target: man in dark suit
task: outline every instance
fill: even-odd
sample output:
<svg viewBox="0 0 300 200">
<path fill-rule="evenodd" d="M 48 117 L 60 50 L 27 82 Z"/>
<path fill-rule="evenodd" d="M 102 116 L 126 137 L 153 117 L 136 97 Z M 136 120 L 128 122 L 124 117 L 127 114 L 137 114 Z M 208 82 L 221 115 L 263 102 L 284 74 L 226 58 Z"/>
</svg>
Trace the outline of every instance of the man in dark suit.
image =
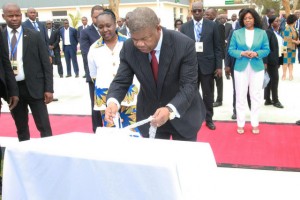
<svg viewBox="0 0 300 200">
<path fill-rule="evenodd" d="M 119 29 L 119 32 L 124 35 L 128 37 L 132 37 L 131 36 L 129 29 L 127 25 L 129 23 L 129 19 L 132 14 L 132 12 L 128 12 L 126 15 L 125 20 L 123 27 Z"/>
<path fill-rule="evenodd" d="M 217 24 L 219 32 L 220 40 L 220 44 L 222 48 L 222 60 L 225 58 L 225 50 L 224 51 L 223 49 L 225 49 L 225 27 L 219 20 L 217 17 L 217 10 L 214 8 L 208 8 L 205 12 L 205 18 L 215 22 Z M 213 104 L 213 107 L 218 107 L 222 105 L 223 97 L 223 78 L 222 76 L 220 77 L 215 76 L 214 79 L 216 84 L 217 92 L 217 96 L 216 100 Z M 213 95 L 214 93 L 214 87 L 213 89 Z"/>
<path fill-rule="evenodd" d="M 198 132 L 205 117 L 205 108 L 197 86 L 197 61 L 194 41 L 180 33 L 176 31 L 164 29 L 159 24 L 159 20 L 154 11 L 149 8 L 136 8 L 132 13 L 128 26 L 130 30 L 132 39 L 126 40 L 120 53 L 120 65 L 116 76 L 110 86 L 107 97 L 108 98 L 107 107 L 105 114 L 105 119 L 112 123 L 118 109 L 118 105 L 124 98 L 130 86 L 135 75 L 140 83 L 140 91 L 138 95 L 137 106 L 137 120 L 139 121 L 147 118 L 151 115 L 155 118 L 151 121 L 151 125 L 157 128 L 155 137 L 162 139 L 170 139 L 170 135 L 175 140 L 196 141 Z M 149 137 L 149 124 L 138 127 L 144 137 Z"/>
<path fill-rule="evenodd" d="M 79 69 L 77 59 L 77 53 L 76 55 L 77 50 L 78 40 L 77 35 L 77 31 L 75 28 L 69 27 L 69 22 L 66 18 L 66 20 L 64 20 L 64 28 L 63 26 L 60 30 L 60 37 L 62 38 L 63 44 L 63 49 L 67 67 L 67 73 L 66 78 L 71 77 L 71 59 L 72 61 L 73 68 L 75 75 L 75 77 L 78 78 L 79 76 Z"/>
<path fill-rule="evenodd" d="M 9 109 L 12 110 L 17 104 L 19 100 L 18 95 L 20 94 L 19 93 L 16 81 L 13 72 L 9 58 L 9 53 L 8 55 L 7 49 L 4 48 L 4 42 L 1 30 L 0 33 L 0 114 L 2 105 L 1 98 L 8 102 L 9 106 Z"/>
<path fill-rule="evenodd" d="M 54 56 L 52 60 L 53 62 L 51 63 L 57 65 L 58 73 L 61 79 L 62 77 L 63 79 L 63 67 L 61 62 L 60 47 L 59 43 L 60 41 L 59 31 L 54 28 L 53 25 L 52 21 L 48 20 L 47 19 L 46 25 L 48 41 L 49 41 L 49 45 L 48 47 L 50 51 L 53 51 L 53 56 Z"/>
<path fill-rule="evenodd" d="M 267 30 L 269 26 L 268 20 L 270 16 L 275 15 L 275 10 L 272 8 L 267 8 L 266 10 L 266 14 L 267 15 L 263 16 L 262 21 L 262 29 Z"/>
<path fill-rule="evenodd" d="M 98 15 L 105 10 L 102 6 L 97 5 L 93 7 L 92 6 L 91 12 L 92 24 L 86 28 L 87 29 L 82 30 L 80 40 L 80 46 L 83 59 L 83 62 L 86 69 L 87 66 L 86 79 L 87 84 L 88 82 L 91 103 L 92 123 L 92 127 L 94 132 L 96 132 L 97 127 L 103 127 L 101 114 L 100 112 L 93 109 L 94 105 L 94 92 L 95 88 L 94 83 L 90 76 L 87 58 L 90 46 L 97 40 L 100 38 L 100 34 L 98 31 L 97 25 L 96 24 Z"/>
<path fill-rule="evenodd" d="M 28 19 L 24 22 L 23 22 L 22 26 L 24 27 L 38 31 L 41 33 L 41 36 L 44 41 L 47 47 L 48 45 L 48 41 L 47 32 L 45 26 L 40 22 L 36 20 L 37 16 L 37 13 L 35 9 L 33 8 L 29 8 L 27 9 L 27 13 Z"/>
<path fill-rule="evenodd" d="M 212 21 L 203 18 L 204 11 L 202 2 L 196 2 L 192 4 L 192 13 L 194 19 L 188 22 L 184 23 L 181 27 L 181 32 L 189 37 L 195 41 L 196 41 L 197 50 L 198 68 L 198 84 L 202 83 L 201 84 L 203 99 L 204 103 L 206 107 L 206 125 L 210 130 L 215 130 L 216 128 L 212 120 L 213 114 L 213 98 L 214 76 L 221 77 L 222 75 L 222 56 L 223 52 L 220 44 L 220 37 L 218 28 L 217 24 Z"/>
<path fill-rule="evenodd" d="M 77 31 L 77 35 L 78 41 L 80 44 L 81 45 L 80 39 L 81 31 L 87 28 L 88 28 L 88 24 L 87 24 L 88 22 L 87 17 L 83 16 L 81 19 L 82 25 L 78 27 Z M 82 56 L 83 60 L 85 75 L 84 74 L 83 78 L 87 78 L 86 77 L 89 72 L 88 66 L 87 63 L 85 63 L 84 57 L 82 53 Z"/>
<path fill-rule="evenodd" d="M 47 49 L 43 40 L 38 32 L 21 26 L 22 18 L 22 14 L 19 6 L 14 3 L 8 3 L 3 6 L 3 13 L 2 15 L 7 24 L 7 26 L 2 33 L 5 40 L 11 42 L 5 42 L 5 49 L 11 49 L 10 58 L 19 89 L 19 102 L 15 108 L 11 112 L 16 125 L 19 141 L 29 140 L 30 136 L 28 122 L 28 106 L 30 107 L 37 129 L 40 131 L 41 137 L 51 136 L 52 132 L 51 128 L 46 104 L 50 103 L 53 98 L 53 71 L 49 61 Z"/>
</svg>

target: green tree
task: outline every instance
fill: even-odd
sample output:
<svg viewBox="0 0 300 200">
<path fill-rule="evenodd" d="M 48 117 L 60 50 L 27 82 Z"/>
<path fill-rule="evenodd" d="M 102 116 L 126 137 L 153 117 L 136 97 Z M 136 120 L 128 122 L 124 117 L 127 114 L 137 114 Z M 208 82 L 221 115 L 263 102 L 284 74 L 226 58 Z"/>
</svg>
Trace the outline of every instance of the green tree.
<svg viewBox="0 0 300 200">
<path fill-rule="evenodd" d="M 80 20 L 81 20 L 81 17 L 79 12 L 77 11 L 76 15 L 74 15 L 70 13 L 68 14 L 70 18 L 71 19 L 72 27 L 77 28 Z"/>
</svg>

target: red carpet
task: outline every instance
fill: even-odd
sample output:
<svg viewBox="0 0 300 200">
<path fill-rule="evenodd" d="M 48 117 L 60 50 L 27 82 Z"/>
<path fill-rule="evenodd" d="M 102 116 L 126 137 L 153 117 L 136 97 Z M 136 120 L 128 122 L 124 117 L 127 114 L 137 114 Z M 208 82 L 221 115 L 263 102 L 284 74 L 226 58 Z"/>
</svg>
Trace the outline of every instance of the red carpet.
<svg viewBox="0 0 300 200">
<path fill-rule="evenodd" d="M 246 124 L 245 130 L 245 134 L 241 135 L 236 133 L 236 122 L 223 122 L 217 121 L 215 123 L 218 128 L 214 131 L 209 130 L 204 123 L 198 135 L 198 141 L 210 143 L 216 159 L 218 166 L 233 167 L 239 167 L 263 169 L 283 170 L 294 171 L 300 171 L 300 127 L 293 124 L 279 124 L 261 123 L 260 127 L 261 133 L 257 135 L 252 134 L 250 124 Z M 91 122 L 91 116 L 59 115 L 50 115 L 50 119 L 53 132 L 54 135 L 71 132 L 83 132 L 92 133 Z M 11 115 L 7 113 L 2 113 L 0 117 L 0 136 L 15 137 L 17 136 L 15 126 Z M 32 116 L 30 114 L 30 127 L 31 137 L 39 137 L 39 133 L 35 126 Z"/>
</svg>

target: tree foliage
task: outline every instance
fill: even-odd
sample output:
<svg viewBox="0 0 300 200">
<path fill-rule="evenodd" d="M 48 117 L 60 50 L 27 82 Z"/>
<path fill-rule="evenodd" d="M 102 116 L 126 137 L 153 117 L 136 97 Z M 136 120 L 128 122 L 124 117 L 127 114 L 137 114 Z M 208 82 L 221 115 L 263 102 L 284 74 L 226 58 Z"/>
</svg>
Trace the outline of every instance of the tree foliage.
<svg viewBox="0 0 300 200">
<path fill-rule="evenodd" d="M 77 12 L 76 15 L 74 15 L 70 13 L 68 14 L 71 20 L 72 26 L 72 27 L 77 28 L 80 20 L 81 20 L 81 17 L 79 12 Z"/>
</svg>

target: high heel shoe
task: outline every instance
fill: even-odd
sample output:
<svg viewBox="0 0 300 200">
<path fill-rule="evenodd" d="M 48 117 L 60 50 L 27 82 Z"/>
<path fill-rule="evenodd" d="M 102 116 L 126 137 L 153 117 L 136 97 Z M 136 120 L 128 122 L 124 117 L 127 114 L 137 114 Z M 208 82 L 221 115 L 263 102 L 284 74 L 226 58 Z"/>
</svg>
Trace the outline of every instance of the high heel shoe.
<svg viewBox="0 0 300 200">
<path fill-rule="evenodd" d="M 244 134 L 244 128 L 242 127 L 238 127 L 237 132 L 239 134 Z"/>
<path fill-rule="evenodd" d="M 252 129 L 252 133 L 255 134 L 259 134 L 260 132 L 259 128 L 257 127 L 253 127 Z"/>
</svg>

